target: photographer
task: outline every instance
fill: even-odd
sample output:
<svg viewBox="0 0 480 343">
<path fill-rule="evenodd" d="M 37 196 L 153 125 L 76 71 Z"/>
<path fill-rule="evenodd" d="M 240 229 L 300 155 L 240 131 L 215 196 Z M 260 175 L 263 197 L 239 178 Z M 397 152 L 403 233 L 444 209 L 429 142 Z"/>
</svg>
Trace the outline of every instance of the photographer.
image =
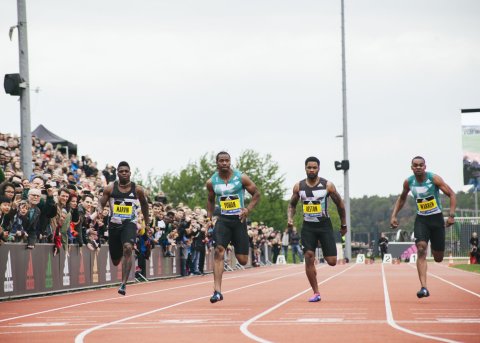
<svg viewBox="0 0 480 343">
<path fill-rule="evenodd" d="M 191 247 L 192 255 L 192 269 L 193 269 L 192 273 L 195 275 L 201 275 L 200 268 L 199 269 L 202 251 L 205 252 L 205 239 L 208 228 L 207 224 L 202 225 L 193 219 L 196 223 L 192 224 L 193 228 L 192 229 L 192 243 Z"/>
</svg>

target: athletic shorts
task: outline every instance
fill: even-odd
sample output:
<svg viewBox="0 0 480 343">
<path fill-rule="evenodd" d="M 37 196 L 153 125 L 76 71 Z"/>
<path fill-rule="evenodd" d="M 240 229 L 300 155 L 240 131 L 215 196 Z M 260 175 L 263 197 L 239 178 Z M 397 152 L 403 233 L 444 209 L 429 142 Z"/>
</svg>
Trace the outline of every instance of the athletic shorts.
<svg viewBox="0 0 480 343">
<path fill-rule="evenodd" d="M 310 251 L 314 252 L 318 246 L 318 241 L 320 243 L 324 257 L 333 256 L 337 257 L 337 252 L 335 240 L 333 233 L 333 229 L 332 224 L 330 218 L 323 218 L 318 222 L 308 222 L 304 221 L 301 232 L 301 240 L 303 247 L 303 252 Z"/>
<path fill-rule="evenodd" d="M 137 232 L 137 227 L 136 223 L 128 222 L 120 224 L 116 224 L 110 223 L 108 230 L 109 237 L 108 238 L 109 249 L 112 260 L 120 260 L 123 255 L 123 247 L 124 243 L 130 243 L 133 245 L 135 244 Z"/>
<path fill-rule="evenodd" d="M 431 249 L 435 251 L 445 251 L 445 224 L 444 219 L 442 213 L 437 214 L 425 216 L 417 215 L 415 221 L 414 225 L 414 229 L 415 243 L 418 243 L 420 241 L 425 241 L 428 245 L 429 240 L 431 244 Z"/>
<path fill-rule="evenodd" d="M 230 242 L 235 248 L 235 254 L 248 255 L 249 251 L 249 239 L 247 231 L 247 226 L 245 222 L 241 222 L 238 215 L 227 216 L 223 215 L 219 216 L 216 222 L 214 231 L 213 235 L 215 243 L 215 246 L 221 246 L 226 248 Z"/>
</svg>

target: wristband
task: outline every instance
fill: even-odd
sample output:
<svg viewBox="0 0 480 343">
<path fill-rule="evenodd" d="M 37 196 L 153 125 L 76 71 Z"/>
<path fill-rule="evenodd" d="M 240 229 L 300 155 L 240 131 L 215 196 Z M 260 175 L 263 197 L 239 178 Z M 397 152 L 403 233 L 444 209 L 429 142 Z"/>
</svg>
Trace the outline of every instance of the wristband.
<svg viewBox="0 0 480 343">
<path fill-rule="evenodd" d="M 455 218 L 455 214 L 449 214 L 448 217 Z"/>
<path fill-rule="evenodd" d="M 346 224 L 342 224 L 341 227 L 341 229 L 345 228 L 346 230 L 347 226 Z"/>
</svg>

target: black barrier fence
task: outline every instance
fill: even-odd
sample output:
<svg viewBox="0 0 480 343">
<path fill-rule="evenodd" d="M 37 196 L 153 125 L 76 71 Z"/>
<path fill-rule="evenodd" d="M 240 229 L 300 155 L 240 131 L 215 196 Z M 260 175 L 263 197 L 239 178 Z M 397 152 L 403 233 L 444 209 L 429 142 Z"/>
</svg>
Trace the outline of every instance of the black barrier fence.
<svg viewBox="0 0 480 343">
<path fill-rule="evenodd" d="M 89 250 L 85 246 L 81 248 L 76 245 L 71 245 L 68 254 L 64 250 L 60 250 L 59 255 L 53 256 L 53 244 L 36 244 L 35 249 L 26 249 L 24 244 L 6 243 L 0 246 L 0 278 L 2 282 L 0 288 L 0 300 L 29 296 L 54 293 L 113 285 L 120 283 L 122 275 L 122 263 L 115 267 L 111 261 L 107 244 L 94 251 Z M 180 253 L 176 253 L 177 248 L 173 246 L 174 257 L 165 257 L 162 247 L 155 247 L 151 252 L 151 256 L 146 262 L 145 279 L 155 279 L 181 276 L 181 268 Z M 225 270 L 243 269 L 235 257 L 234 249 L 226 249 L 225 258 Z M 262 265 L 270 264 L 272 255 L 271 247 L 266 244 L 258 248 L 258 262 Z M 213 249 L 206 249 L 204 272 L 207 273 L 213 271 L 213 261 L 214 253 Z M 248 261 L 246 267 L 252 267 L 253 250 L 250 249 Z M 129 276 L 129 280 L 135 280 L 135 262 Z"/>
<path fill-rule="evenodd" d="M 111 261 L 107 245 L 101 246 L 98 250 L 92 251 L 85 247 L 71 246 L 68 255 L 62 249 L 58 255 L 53 256 L 53 244 L 37 244 L 33 250 L 26 249 L 24 244 L 5 243 L 0 248 L 0 279 L 3 279 L 0 288 L 0 300 L 31 295 L 44 294 L 117 284 L 121 281 L 121 263 L 115 267 Z M 181 276 L 180 254 L 175 253 L 175 257 L 165 257 L 161 247 L 152 248 L 150 259 L 146 261 L 146 279 L 152 279 Z M 213 268 L 213 251 L 208 251 L 205 260 L 204 272 L 210 272 Z M 135 275 L 135 265 L 134 263 L 128 280 L 133 280 Z"/>
</svg>

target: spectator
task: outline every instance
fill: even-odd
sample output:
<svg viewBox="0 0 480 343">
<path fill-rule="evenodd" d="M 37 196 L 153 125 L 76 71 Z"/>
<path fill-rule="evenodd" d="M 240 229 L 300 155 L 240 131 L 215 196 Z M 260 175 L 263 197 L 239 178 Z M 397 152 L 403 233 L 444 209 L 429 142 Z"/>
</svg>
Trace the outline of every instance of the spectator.
<svg viewBox="0 0 480 343">
<path fill-rule="evenodd" d="M 11 204 L 11 200 L 8 198 L 4 196 L 0 196 L 0 244 L 8 240 L 9 235 L 11 218 L 10 217 Z"/>
<path fill-rule="evenodd" d="M 289 233 L 290 229 L 286 228 L 283 233 L 281 242 L 282 246 L 283 254 L 285 257 L 285 259 L 287 259 L 288 249 L 290 242 Z"/>
<path fill-rule="evenodd" d="M 282 245 L 282 242 L 281 235 L 280 231 L 272 231 L 269 236 L 269 246 L 271 246 L 272 250 L 272 263 L 276 263 L 278 256 L 280 253 Z"/>
<path fill-rule="evenodd" d="M 55 245 L 54 252 L 54 256 L 58 252 L 57 248 L 63 246 L 65 250 L 67 250 L 68 244 L 68 232 L 72 218 L 70 211 L 68 210 L 68 206 L 71 194 L 70 190 L 66 188 L 62 188 L 59 192 L 57 199 L 57 208 L 56 215 L 51 220 L 50 225 L 53 231 L 53 241 Z"/>
<path fill-rule="evenodd" d="M 388 254 L 388 246 L 389 242 L 387 238 L 386 237 L 384 232 L 382 232 L 381 235 L 380 239 L 378 241 L 379 249 L 381 254 L 381 258 L 383 262 L 384 256 L 387 252 Z"/>
<path fill-rule="evenodd" d="M 26 240 L 27 236 L 24 226 L 24 223 L 26 223 L 26 215 L 29 209 L 28 202 L 24 200 L 21 200 L 13 211 L 13 219 L 8 241 L 13 242 L 23 242 Z"/>
<path fill-rule="evenodd" d="M 470 263 L 473 264 L 480 263 L 480 256 L 478 248 L 479 242 L 479 240 L 476 232 L 472 232 L 472 234 L 469 242 L 470 244 L 471 249 L 470 252 Z"/>
<path fill-rule="evenodd" d="M 79 221 L 75 228 L 77 232 L 76 243 L 81 247 L 87 243 L 87 229 L 89 229 L 89 226 L 91 218 L 90 218 L 92 210 L 92 206 L 94 198 L 92 194 L 86 192 L 82 197 L 81 203 L 78 207 L 79 217 Z"/>
<path fill-rule="evenodd" d="M 103 175 L 107 184 L 116 180 L 116 169 L 113 165 L 109 164 L 107 164 L 105 168 L 102 172 Z"/>
<path fill-rule="evenodd" d="M 41 211 L 38 206 L 40 202 L 41 196 L 41 190 L 36 188 L 31 188 L 28 193 L 28 203 L 29 207 L 28 212 L 25 218 L 25 222 L 24 227 L 26 232 L 28 236 L 27 249 L 33 249 L 37 240 L 37 234 L 38 236 L 37 228 L 41 215 Z"/>
<path fill-rule="evenodd" d="M 292 248 L 292 251 L 293 263 L 296 263 L 296 257 L 298 256 L 300 264 L 302 261 L 303 263 L 303 255 L 300 246 L 300 236 L 297 231 L 296 227 L 293 227 L 291 232 L 290 235 L 290 244 Z"/>
</svg>

